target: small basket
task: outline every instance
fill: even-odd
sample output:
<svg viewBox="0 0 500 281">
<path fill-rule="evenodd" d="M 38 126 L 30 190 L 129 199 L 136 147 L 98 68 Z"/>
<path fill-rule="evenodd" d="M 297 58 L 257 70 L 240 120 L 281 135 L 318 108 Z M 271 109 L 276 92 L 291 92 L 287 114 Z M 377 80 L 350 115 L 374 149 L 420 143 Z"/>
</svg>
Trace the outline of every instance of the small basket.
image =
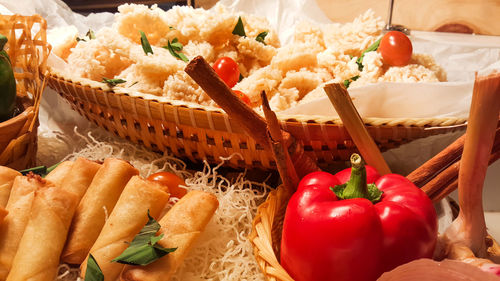
<svg viewBox="0 0 500 281">
<path fill-rule="evenodd" d="M 139 96 L 135 93 L 119 93 L 99 87 L 98 83 L 83 78 L 76 82 L 52 70 L 48 77 L 48 85 L 68 101 L 75 110 L 92 122 L 121 137 L 143 145 L 155 151 L 162 152 L 166 151 L 178 157 L 187 158 L 194 162 L 206 160 L 212 163 L 220 163 L 219 157 L 226 157 L 238 152 L 242 157 L 233 157 L 226 163 L 230 166 L 238 168 L 254 168 L 275 169 L 276 165 L 271 151 L 265 151 L 263 146 L 245 134 L 241 126 L 227 116 L 223 111 L 198 105 L 187 104 L 181 105 L 177 102 L 165 102 L 156 100 L 149 95 Z M 303 142 L 306 153 L 322 167 L 341 164 L 343 167 L 352 153 L 357 151 L 355 146 L 349 135 L 341 123 L 340 119 L 322 116 L 279 116 L 282 127 Z M 465 128 L 465 119 L 453 118 L 399 119 L 366 118 L 365 122 L 368 130 L 382 151 L 397 147 L 413 140 Z"/>
<path fill-rule="evenodd" d="M 16 80 L 18 101 L 23 104 L 24 111 L 15 117 L 0 123 L 0 165 L 18 169 L 23 169 L 34 165 L 36 160 L 38 116 L 39 105 L 44 87 L 41 75 L 46 68 L 46 62 L 50 49 L 46 39 L 46 22 L 40 15 L 28 16 L 15 15 L 11 16 L 0 15 L 0 33 L 5 35 L 9 40 L 6 45 L 6 49 L 12 63 Z"/>
<path fill-rule="evenodd" d="M 292 281 L 294 280 L 279 263 L 279 253 L 281 242 L 281 232 L 287 204 L 291 196 L 286 196 L 283 186 L 279 186 L 278 188 L 270 192 L 265 202 L 260 205 L 254 218 L 251 232 L 248 238 L 251 242 L 254 249 L 254 255 L 258 264 L 267 280 L 272 281 Z"/>
</svg>

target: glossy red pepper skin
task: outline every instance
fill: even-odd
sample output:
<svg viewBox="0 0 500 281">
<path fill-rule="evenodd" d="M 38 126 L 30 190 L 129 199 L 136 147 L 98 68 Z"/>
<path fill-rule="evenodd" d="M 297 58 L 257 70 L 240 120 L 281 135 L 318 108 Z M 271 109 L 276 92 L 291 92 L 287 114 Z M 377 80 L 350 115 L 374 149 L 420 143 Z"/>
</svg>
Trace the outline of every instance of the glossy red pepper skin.
<svg viewBox="0 0 500 281">
<path fill-rule="evenodd" d="M 302 179 L 296 192 L 289 201 L 284 221 L 281 248 L 281 264 L 296 281 L 320 281 L 324 280 L 347 281 L 366 281 L 375 280 L 384 272 L 392 269 L 399 265 L 419 258 L 432 257 L 437 237 L 437 216 L 431 201 L 426 194 L 402 176 L 394 174 L 381 176 L 372 168 L 366 165 L 367 183 L 375 183 L 378 188 L 384 192 L 380 201 L 375 204 L 363 198 L 339 200 L 330 187 L 347 182 L 350 175 L 350 168 L 333 175 L 325 172 L 313 172 Z"/>
</svg>

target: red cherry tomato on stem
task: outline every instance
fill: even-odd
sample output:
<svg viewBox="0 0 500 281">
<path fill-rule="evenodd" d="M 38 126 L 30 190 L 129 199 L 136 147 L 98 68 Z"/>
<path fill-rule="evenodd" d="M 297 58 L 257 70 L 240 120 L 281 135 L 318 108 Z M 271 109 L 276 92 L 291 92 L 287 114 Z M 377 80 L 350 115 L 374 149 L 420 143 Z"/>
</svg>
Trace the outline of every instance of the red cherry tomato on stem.
<svg viewBox="0 0 500 281">
<path fill-rule="evenodd" d="M 218 59 L 217 59 L 213 66 L 213 68 L 222 80 L 226 83 L 229 88 L 231 88 L 239 81 L 240 73 L 238 66 L 238 64 L 232 59 L 228 57 L 222 57 Z"/>
<path fill-rule="evenodd" d="M 159 172 L 152 174 L 146 179 L 148 180 L 157 182 L 165 186 L 167 186 L 172 197 L 182 198 L 187 192 L 188 191 L 184 188 L 179 186 L 180 185 L 186 185 L 183 179 L 172 173 L 168 172 Z"/>
<path fill-rule="evenodd" d="M 382 38 L 378 50 L 381 54 L 385 63 L 392 66 L 404 66 L 408 64 L 411 58 L 412 54 L 412 44 L 410 40 L 404 33 L 397 31 L 388 31 Z"/>
<path fill-rule="evenodd" d="M 247 95 L 242 92 L 238 90 L 233 90 L 233 91 L 245 104 L 250 105 L 251 105 L 251 103 L 250 99 Z"/>
</svg>

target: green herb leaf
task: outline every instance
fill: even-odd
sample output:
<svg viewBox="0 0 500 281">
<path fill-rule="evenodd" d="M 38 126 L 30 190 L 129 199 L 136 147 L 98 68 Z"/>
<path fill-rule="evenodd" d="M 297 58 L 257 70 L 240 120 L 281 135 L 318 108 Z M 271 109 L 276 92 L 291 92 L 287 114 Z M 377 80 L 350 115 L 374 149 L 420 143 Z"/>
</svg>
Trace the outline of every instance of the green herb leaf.
<svg viewBox="0 0 500 281">
<path fill-rule="evenodd" d="M 90 254 L 87 262 L 87 266 L 85 276 L 85 281 L 102 281 L 104 280 L 104 276 L 101 270 L 94 257 Z"/>
<path fill-rule="evenodd" d="M 78 37 L 76 37 L 76 41 L 79 42 L 81 41 L 86 42 L 86 40 L 82 38 Z"/>
<path fill-rule="evenodd" d="M 173 26 L 169 26 L 169 30 L 176 30 Z"/>
<path fill-rule="evenodd" d="M 350 85 L 352 81 L 356 81 L 356 80 L 361 77 L 358 75 L 355 76 L 345 80 L 344 81 L 343 83 L 346 88 L 347 89 Z"/>
<path fill-rule="evenodd" d="M 241 17 L 241 15 L 238 19 L 237 23 L 234 28 L 232 32 L 232 34 L 237 35 L 244 37 L 246 37 L 246 32 L 245 34 L 244 26 Z"/>
<path fill-rule="evenodd" d="M 163 237 L 163 235 L 155 236 L 160 228 L 159 223 L 151 217 L 148 209 L 148 217 L 149 219 L 147 223 L 139 233 L 135 237 L 124 252 L 111 261 L 124 264 L 135 265 L 146 265 L 151 263 L 171 252 L 175 251 L 178 248 L 165 248 L 157 244 Z"/>
<path fill-rule="evenodd" d="M 96 39 L 96 37 L 94 33 L 90 28 L 86 34 L 87 37 L 92 40 L 92 39 Z"/>
<path fill-rule="evenodd" d="M 264 31 L 264 32 L 259 33 L 256 38 L 256 42 L 257 41 L 264 44 L 265 45 L 266 45 L 265 40 L 264 42 L 266 36 L 268 35 L 268 31 Z"/>
<path fill-rule="evenodd" d="M 380 38 L 376 41 L 365 50 L 362 54 L 356 61 L 357 65 L 358 63 L 358 68 L 361 72 L 363 70 L 363 66 L 362 64 L 364 57 L 364 56 L 367 52 L 376 51 L 378 48 L 380 44 L 381 38 Z"/>
<path fill-rule="evenodd" d="M 167 46 L 163 46 L 163 48 L 168 49 L 172 56 L 173 56 L 185 62 L 188 62 L 189 60 L 184 54 L 180 52 L 183 48 L 183 46 L 180 42 L 179 43 L 177 38 L 174 38 L 171 43 L 169 39 L 168 41 L 168 45 Z"/>
<path fill-rule="evenodd" d="M 140 82 L 138 81 L 136 81 L 130 85 L 129 88 L 137 84 L 138 83 Z"/>
<path fill-rule="evenodd" d="M 103 77 L 102 81 L 103 83 L 107 83 L 109 86 L 113 87 L 119 84 L 125 83 L 127 81 L 125 80 L 117 78 L 119 79 L 110 79 Z"/>
<path fill-rule="evenodd" d="M 153 54 L 153 51 L 151 46 L 144 32 L 143 31 L 139 31 L 141 36 L 141 43 L 143 50 L 146 55 L 149 53 Z"/>
<path fill-rule="evenodd" d="M 29 173 L 30 172 L 40 175 L 42 177 L 44 177 L 58 166 L 61 162 L 59 162 L 54 165 L 49 167 L 43 166 L 39 166 L 27 169 L 22 170 L 18 171 L 23 175 L 25 175 Z"/>
</svg>

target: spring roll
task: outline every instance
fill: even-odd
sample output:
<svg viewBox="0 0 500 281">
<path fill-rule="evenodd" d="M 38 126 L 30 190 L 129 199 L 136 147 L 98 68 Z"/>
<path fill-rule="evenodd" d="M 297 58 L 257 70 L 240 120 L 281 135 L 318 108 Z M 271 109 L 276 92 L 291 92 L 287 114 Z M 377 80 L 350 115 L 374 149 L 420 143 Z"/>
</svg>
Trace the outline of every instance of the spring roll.
<svg viewBox="0 0 500 281">
<path fill-rule="evenodd" d="M 84 195 L 91 183 L 95 175 L 101 166 L 102 165 L 94 161 L 89 160 L 85 158 L 78 158 L 73 164 L 68 172 L 61 182 L 61 187 L 67 191 L 71 192 L 76 195 L 78 199 L 78 204 Z"/>
<path fill-rule="evenodd" d="M 163 233 L 165 237 L 157 243 L 166 248 L 177 248 L 177 250 L 169 254 L 146 266 L 134 266 L 126 265 L 121 273 L 120 280 L 125 281 L 166 281 L 170 279 L 185 258 L 196 239 L 201 233 L 215 212 L 218 206 L 218 201 L 214 195 L 201 191 L 190 191 L 172 207 L 159 222 L 161 226 L 159 233 Z"/>
<path fill-rule="evenodd" d="M 7 216 L 8 212 L 7 210 L 2 207 L 0 207 L 0 229 L 2 228 L 2 224 L 5 217 Z"/>
<path fill-rule="evenodd" d="M 65 161 L 60 163 L 57 167 L 45 176 L 45 179 L 53 183 L 57 186 L 61 184 L 63 180 L 70 171 L 74 163 L 73 161 Z"/>
<path fill-rule="evenodd" d="M 35 197 L 27 226 L 19 244 L 18 250 L 13 261 L 11 269 L 6 281 L 53 281 L 57 275 L 57 271 L 59 264 L 59 259 L 66 240 L 71 220 L 77 205 L 77 199 L 75 195 L 47 181 L 46 185 L 35 192 Z"/>
<path fill-rule="evenodd" d="M 1 166 L 0 167 L 0 207 L 1 207 L 5 208 L 11 192 L 11 190 L 15 177 L 19 176 L 22 174 L 17 171 L 7 167 Z"/>
<path fill-rule="evenodd" d="M 26 176 L 19 176 L 15 178 L 12 188 L 12 191 L 7 204 L 6 209 L 9 213 L 5 218 L 2 227 L 0 230 L 0 280 L 3 281 L 6 279 L 19 245 L 29 219 L 29 217 L 35 195 L 35 191 L 45 185 L 45 180 L 37 175 L 31 173 Z"/>
<path fill-rule="evenodd" d="M 147 214 L 148 210 L 153 218 L 157 219 L 168 201 L 169 197 L 168 189 L 161 184 L 143 179 L 138 176 L 133 176 L 127 184 L 116 205 L 105 224 L 98 238 L 92 247 L 90 251 L 102 270 L 105 280 L 116 280 L 125 265 L 110 261 L 119 256 L 128 246 L 127 242 L 131 242 L 135 236 L 144 227 L 148 220 Z M 86 269 L 86 260 L 81 267 L 81 273 L 82 279 L 85 275 Z"/>
<path fill-rule="evenodd" d="M 104 225 L 108 215 L 112 212 L 117 201 L 125 186 L 131 177 L 139 174 L 138 170 L 125 161 L 117 159 L 109 158 L 104 161 L 101 168 L 99 169 L 78 206 L 73 219 L 67 241 L 61 257 L 63 262 L 71 264 L 81 264 L 85 259 Z"/>
</svg>

